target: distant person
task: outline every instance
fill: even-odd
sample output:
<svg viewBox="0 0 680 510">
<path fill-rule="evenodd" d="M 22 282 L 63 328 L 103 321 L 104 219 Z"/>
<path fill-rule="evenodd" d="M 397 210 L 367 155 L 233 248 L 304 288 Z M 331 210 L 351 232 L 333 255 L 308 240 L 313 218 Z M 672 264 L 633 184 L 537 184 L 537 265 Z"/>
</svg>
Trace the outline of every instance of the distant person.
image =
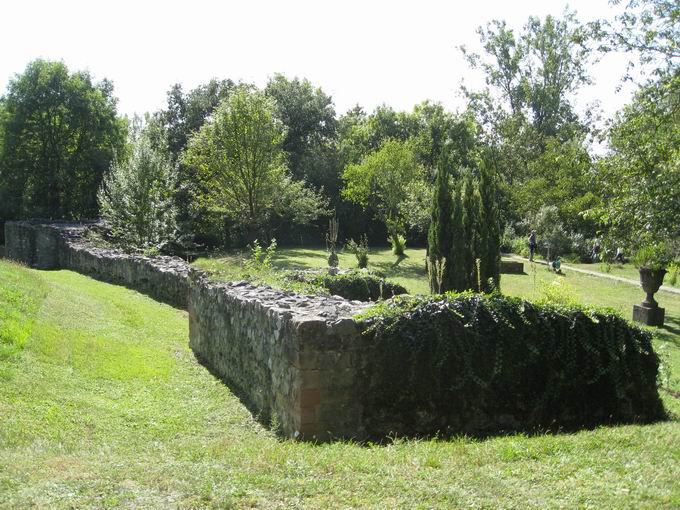
<svg viewBox="0 0 680 510">
<path fill-rule="evenodd" d="M 534 254 L 536 250 L 537 244 L 536 231 L 532 230 L 528 238 L 529 244 L 530 256 L 528 260 L 533 261 Z"/>
<path fill-rule="evenodd" d="M 561 260 L 559 256 L 558 256 L 552 261 L 551 266 L 552 269 L 555 273 L 562 274 L 561 269 Z"/>
<path fill-rule="evenodd" d="M 619 263 L 624 264 L 625 262 L 625 257 L 624 259 L 623 251 L 621 247 L 617 247 L 615 258 L 615 261 Z"/>
<path fill-rule="evenodd" d="M 591 256 L 592 262 L 596 262 L 599 261 L 600 257 L 601 247 L 599 243 L 599 241 L 596 241 L 593 246 Z"/>
</svg>

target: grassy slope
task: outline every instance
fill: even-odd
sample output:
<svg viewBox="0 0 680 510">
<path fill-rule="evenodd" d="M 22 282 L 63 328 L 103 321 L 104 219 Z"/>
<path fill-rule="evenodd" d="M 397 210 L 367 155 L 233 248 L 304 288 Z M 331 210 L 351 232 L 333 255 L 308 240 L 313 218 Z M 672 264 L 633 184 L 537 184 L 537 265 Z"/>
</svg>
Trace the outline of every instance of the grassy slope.
<svg viewBox="0 0 680 510">
<path fill-rule="evenodd" d="M 187 314 L 123 288 L 107 285 L 67 271 L 38 272 L 0 261 L 0 341 L 5 347 L 0 358 L 0 507 L 112 507 L 121 506 L 166 507 L 378 507 L 533 507 L 654 508 L 680 506 L 680 488 L 676 477 L 680 464 L 680 423 L 673 421 L 647 426 L 614 427 L 563 435 L 501 437 L 480 441 L 463 438 L 450 441 L 397 441 L 387 446 L 363 447 L 348 443 L 317 445 L 280 441 L 256 423 L 231 392 L 196 363 L 187 346 Z"/>
</svg>

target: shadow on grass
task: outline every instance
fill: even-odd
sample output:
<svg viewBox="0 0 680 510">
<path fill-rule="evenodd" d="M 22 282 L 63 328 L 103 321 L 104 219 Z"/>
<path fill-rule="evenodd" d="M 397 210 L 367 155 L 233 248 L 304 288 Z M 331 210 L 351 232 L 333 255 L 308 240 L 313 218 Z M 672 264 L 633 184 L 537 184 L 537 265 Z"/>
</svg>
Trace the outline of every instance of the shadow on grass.
<svg viewBox="0 0 680 510">
<path fill-rule="evenodd" d="M 673 316 L 666 316 L 664 326 L 656 329 L 655 333 L 662 341 L 670 343 L 677 347 L 680 347 L 680 318 Z"/>
</svg>

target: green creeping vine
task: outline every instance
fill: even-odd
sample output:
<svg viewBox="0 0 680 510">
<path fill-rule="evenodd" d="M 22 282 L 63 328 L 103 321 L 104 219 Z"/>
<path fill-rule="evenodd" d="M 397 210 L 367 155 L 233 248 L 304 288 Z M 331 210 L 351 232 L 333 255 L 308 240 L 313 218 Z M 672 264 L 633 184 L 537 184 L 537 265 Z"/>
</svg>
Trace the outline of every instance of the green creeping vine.
<svg viewBox="0 0 680 510">
<path fill-rule="evenodd" d="M 561 427 L 572 428 L 614 422 L 651 421 L 665 416 L 657 389 L 658 359 L 652 348 L 650 333 L 630 324 L 612 310 L 560 305 L 540 305 L 498 294 L 486 295 L 464 293 L 425 297 L 400 297 L 377 305 L 358 318 L 366 325 L 365 334 L 372 336 L 373 354 L 361 385 L 367 387 L 365 409 L 378 410 L 368 418 L 372 432 L 379 434 L 394 428 L 411 433 L 470 432 Z"/>
<path fill-rule="evenodd" d="M 325 272 L 312 274 L 294 273 L 288 278 L 307 283 L 325 290 L 331 294 L 340 296 L 350 300 L 369 301 L 376 301 L 393 297 L 407 292 L 403 286 L 389 281 L 375 274 L 360 270 L 332 275 Z"/>
</svg>

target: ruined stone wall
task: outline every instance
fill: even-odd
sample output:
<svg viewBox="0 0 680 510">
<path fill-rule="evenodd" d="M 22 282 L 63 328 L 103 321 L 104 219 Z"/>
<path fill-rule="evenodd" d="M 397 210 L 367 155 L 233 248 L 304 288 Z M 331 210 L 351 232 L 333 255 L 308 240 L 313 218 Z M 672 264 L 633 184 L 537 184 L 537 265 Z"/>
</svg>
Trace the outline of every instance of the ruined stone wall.
<svg viewBox="0 0 680 510">
<path fill-rule="evenodd" d="M 151 257 L 125 253 L 118 250 L 94 247 L 88 241 L 85 235 L 86 230 L 92 226 L 92 222 L 79 223 L 65 222 L 46 222 L 38 220 L 5 222 L 6 257 L 39 269 L 69 269 L 106 282 L 123 285 L 147 294 L 160 301 L 183 308 L 187 307 L 189 265 L 180 258 L 163 256 Z"/>
<path fill-rule="evenodd" d="M 360 371 L 365 363 L 365 339 L 351 315 L 360 312 L 366 305 L 336 297 L 302 296 L 265 287 L 255 287 L 244 282 L 216 283 L 203 280 L 200 276 L 192 283 L 189 298 L 190 345 L 198 357 L 242 396 L 253 412 L 266 422 L 276 420 L 284 436 L 313 440 L 324 440 L 341 437 L 363 439 L 366 433 L 361 423 L 363 410 L 358 384 Z"/>
<path fill-rule="evenodd" d="M 360 373 L 367 365 L 367 338 L 360 333 L 360 326 L 350 317 L 366 308 L 368 304 L 332 296 L 302 296 L 265 287 L 256 287 L 245 282 L 219 283 L 208 280 L 201 272 L 192 270 L 181 259 L 169 257 L 144 257 L 91 246 L 84 234 L 89 224 L 26 222 L 5 223 L 7 257 L 41 269 L 69 269 L 108 282 L 134 288 L 162 301 L 189 309 L 190 346 L 197 356 L 216 376 L 224 379 L 262 421 L 278 424 L 283 435 L 306 440 L 327 440 L 333 438 L 365 439 L 366 431 L 362 424 L 364 410 L 361 397 Z"/>
</svg>

